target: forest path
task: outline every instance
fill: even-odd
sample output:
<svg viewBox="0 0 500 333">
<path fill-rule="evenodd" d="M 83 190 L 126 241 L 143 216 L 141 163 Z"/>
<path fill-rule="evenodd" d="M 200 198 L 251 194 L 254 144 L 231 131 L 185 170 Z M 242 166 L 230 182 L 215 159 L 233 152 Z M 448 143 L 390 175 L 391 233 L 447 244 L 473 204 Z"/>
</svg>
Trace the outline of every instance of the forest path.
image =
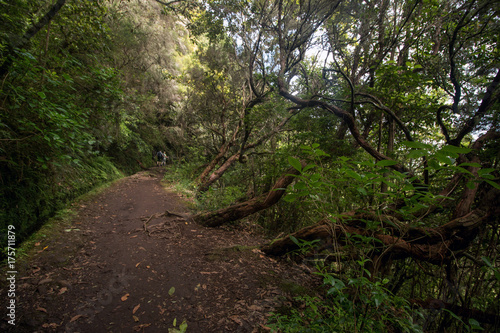
<svg viewBox="0 0 500 333">
<path fill-rule="evenodd" d="M 257 235 L 238 227 L 206 228 L 165 212 L 187 213 L 186 201 L 177 194 L 166 190 L 161 182 L 165 169 L 154 168 L 120 180 L 101 193 L 84 202 L 75 203 L 74 208 L 77 212 L 70 225 L 63 226 L 59 232 L 36 244 L 33 254 L 23 264 L 17 279 L 17 315 L 15 328 L 2 321 L 0 329 L 4 331 L 14 328 L 15 332 L 168 332 L 175 326 L 182 332 L 182 322 L 187 323 L 187 332 L 264 332 L 268 313 L 290 299 L 290 292 L 302 292 L 314 284 L 314 280 L 299 267 L 274 260 L 262 254 L 255 246 L 265 242 Z"/>
</svg>

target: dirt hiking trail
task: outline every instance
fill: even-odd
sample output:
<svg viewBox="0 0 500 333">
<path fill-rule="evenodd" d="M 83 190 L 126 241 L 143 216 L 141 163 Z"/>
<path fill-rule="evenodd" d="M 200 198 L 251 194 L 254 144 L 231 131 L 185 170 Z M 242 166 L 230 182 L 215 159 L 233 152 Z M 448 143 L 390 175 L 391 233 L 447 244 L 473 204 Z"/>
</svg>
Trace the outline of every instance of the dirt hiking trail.
<svg viewBox="0 0 500 333">
<path fill-rule="evenodd" d="M 48 237 L 36 244 L 31 255 L 19 264 L 16 297 L 16 326 L 9 325 L 4 314 L 0 328 L 2 332 L 230 332 L 268 332 L 266 325 L 268 313 L 279 307 L 290 303 L 292 294 L 311 288 L 317 283 L 302 267 L 275 260 L 262 254 L 255 246 L 267 242 L 254 231 L 242 227 L 206 228 L 187 221 L 180 216 L 188 213 L 186 200 L 176 193 L 166 190 L 161 181 L 165 170 L 161 168 L 152 168 L 116 182 L 104 191 L 88 200 L 73 204 L 77 214 L 57 235 Z M 3 285 L 0 294 L 4 300 L 6 289 Z"/>
</svg>

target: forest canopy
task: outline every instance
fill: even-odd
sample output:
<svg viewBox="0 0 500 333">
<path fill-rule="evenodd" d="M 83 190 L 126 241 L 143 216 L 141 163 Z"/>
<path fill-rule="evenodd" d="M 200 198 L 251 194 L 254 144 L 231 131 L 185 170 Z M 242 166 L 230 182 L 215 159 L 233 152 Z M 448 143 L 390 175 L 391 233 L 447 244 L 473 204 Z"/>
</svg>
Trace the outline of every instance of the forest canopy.
<svg viewBox="0 0 500 333">
<path fill-rule="evenodd" d="M 209 227 L 231 223 L 256 224 L 271 238 L 281 236 L 260 248 L 267 254 L 311 262 L 324 280 L 325 295 L 297 300 L 309 306 L 273 315 L 272 326 L 283 331 L 337 331 L 496 331 L 500 326 L 500 277 L 499 236 L 500 198 L 499 165 L 500 154 L 499 101 L 500 93 L 499 2 L 495 0 L 437 1 L 354 0 L 350 1 L 315 0 L 39 1 L 0 2 L 3 23 L 0 28 L 0 138 L 1 228 L 15 222 L 22 237 L 27 237 L 68 200 L 100 183 L 152 165 L 152 153 L 165 149 L 170 160 L 168 180 L 181 183 L 196 196 L 197 208 L 191 219 Z"/>
</svg>

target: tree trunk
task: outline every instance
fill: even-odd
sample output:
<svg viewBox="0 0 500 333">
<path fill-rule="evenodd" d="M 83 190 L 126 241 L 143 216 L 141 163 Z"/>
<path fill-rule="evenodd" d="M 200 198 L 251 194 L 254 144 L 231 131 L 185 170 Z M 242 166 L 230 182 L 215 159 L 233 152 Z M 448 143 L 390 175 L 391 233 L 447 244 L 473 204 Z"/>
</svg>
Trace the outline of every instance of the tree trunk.
<svg viewBox="0 0 500 333">
<path fill-rule="evenodd" d="M 479 185 L 478 183 L 474 182 L 472 188 L 470 188 L 467 185 L 462 193 L 462 196 L 453 213 L 453 218 L 458 218 L 463 216 L 470 212 L 472 206 L 476 197 Z M 469 171 L 473 174 L 474 177 L 477 177 L 479 168 L 475 167 L 468 167 Z M 479 157 L 474 156 L 470 162 L 476 163 L 480 163 Z"/>
<path fill-rule="evenodd" d="M 220 167 L 209 176 L 203 183 L 199 185 L 197 191 L 200 193 L 207 191 L 212 184 L 219 179 L 220 179 L 225 172 L 227 170 L 239 159 L 240 155 L 239 153 L 234 155 L 233 155 Z"/>
<path fill-rule="evenodd" d="M 345 243 L 345 235 L 358 235 L 375 238 L 385 247 L 384 254 L 391 254 L 394 260 L 404 259 L 409 257 L 435 264 L 440 264 L 453 258 L 454 252 L 467 248 L 476 236 L 479 228 L 489 216 L 481 211 L 474 211 L 464 216 L 453 220 L 444 225 L 434 228 L 410 228 L 406 232 L 400 233 L 404 225 L 390 216 L 379 216 L 375 214 L 350 212 L 338 218 L 333 223 L 329 220 L 322 220 L 314 225 L 306 227 L 292 234 L 260 247 L 262 251 L 269 255 L 281 256 L 299 247 L 293 242 L 290 236 L 308 241 L 319 239 L 331 243 L 335 242 L 341 245 Z M 381 221 L 387 220 L 391 225 L 399 225 L 399 228 L 386 228 L 382 230 L 368 231 L 366 227 L 366 220 Z M 392 230 L 392 234 L 387 233 Z"/>
<path fill-rule="evenodd" d="M 386 151 L 386 155 L 390 157 L 393 156 L 394 149 L 395 133 L 395 120 L 390 117 L 388 117 L 388 138 Z M 380 192 L 382 193 L 386 193 L 388 188 L 387 184 L 382 182 Z M 386 179 L 390 174 L 391 173 L 387 172 L 383 175 Z"/>
<path fill-rule="evenodd" d="M 197 191 L 200 193 L 207 191 L 209 188 L 209 186 L 222 177 L 223 174 L 242 156 L 241 151 L 245 151 L 251 149 L 253 149 L 262 144 L 279 132 L 282 127 L 295 115 L 299 112 L 295 112 L 281 121 L 273 130 L 266 134 L 261 136 L 259 139 L 252 143 L 247 145 L 240 150 L 240 152 L 236 154 L 231 156 L 224 164 L 211 174 L 208 179 L 206 179 L 209 172 L 214 169 L 218 162 L 224 155 L 228 151 L 229 145 L 227 147 L 223 152 L 222 147 L 219 154 L 196 180 L 197 182 L 201 183 L 198 187 Z"/>
<path fill-rule="evenodd" d="M 227 152 L 229 147 L 227 144 L 223 144 L 220 148 L 218 153 L 215 158 L 212 159 L 212 160 L 209 164 L 197 178 L 194 183 L 203 183 L 209 174 L 215 167 L 224 156 Z"/>
<path fill-rule="evenodd" d="M 290 168 L 274 185 L 270 191 L 245 202 L 234 205 L 226 208 L 211 212 L 206 212 L 195 215 L 191 217 L 193 221 L 209 227 L 215 227 L 230 222 L 235 221 L 270 207 L 278 202 L 285 193 L 288 186 L 295 180 L 295 177 L 301 173 L 294 168 Z M 305 162 L 302 162 L 302 166 L 305 166 Z"/>
</svg>

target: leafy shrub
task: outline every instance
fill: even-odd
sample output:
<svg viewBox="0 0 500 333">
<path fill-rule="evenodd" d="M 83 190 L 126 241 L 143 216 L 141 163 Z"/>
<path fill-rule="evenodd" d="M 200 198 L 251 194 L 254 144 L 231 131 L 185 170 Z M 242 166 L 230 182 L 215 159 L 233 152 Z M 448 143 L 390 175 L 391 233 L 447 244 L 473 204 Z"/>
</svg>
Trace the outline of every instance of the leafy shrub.
<svg viewBox="0 0 500 333">
<path fill-rule="evenodd" d="M 340 278 L 331 273 L 325 272 L 319 273 L 323 278 L 323 285 L 326 291 L 324 296 L 303 296 L 294 298 L 295 306 L 291 308 L 282 308 L 280 312 L 276 312 L 271 316 L 269 325 L 274 331 L 287 332 L 381 332 L 424 332 L 420 326 L 415 321 L 423 314 L 410 308 L 409 303 L 403 298 L 393 295 L 385 286 L 389 280 L 370 279 L 362 274 L 348 278 Z M 369 275 L 368 271 L 362 269 L 361 273 Z M 365 262 L 359 262 L 362 268 Z"/>
</svg>

